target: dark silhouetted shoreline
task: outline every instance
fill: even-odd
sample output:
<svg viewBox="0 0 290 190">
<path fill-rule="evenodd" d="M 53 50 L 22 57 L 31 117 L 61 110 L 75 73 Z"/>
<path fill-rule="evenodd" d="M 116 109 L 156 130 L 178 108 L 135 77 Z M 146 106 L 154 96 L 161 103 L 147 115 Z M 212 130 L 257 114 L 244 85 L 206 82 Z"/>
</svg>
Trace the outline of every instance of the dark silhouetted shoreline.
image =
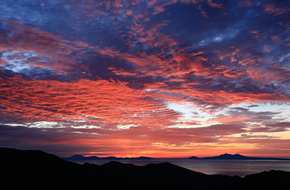
<svg viewBox="0 0 290 190">
<path fill-rule="evenodd" d="M 253 189 L 257 190 L 272 189 L 289 189 L 290 172 L 278 171 L 271 171 L 248 175 L 243 178 L 236 176 L 232 177 L 224 175 L 207 175 L 202 173 L 189 170 L 169 163 L 151 164 L 144 166 L 138 166 L 131 164 L 123 164 L 116 161 L 112 161 L 101 166 L 93 164 L 86 163 L 82 165 L 70 162 L 53 155 L 40 151 L 24 150 L 20 150 L 4 148 L 0 148 L 1 168 L 1 178 L 0 189 L 6 190 L 11 189 L 65 189 L 82 189 L 86 190 L 91 189 L 124 189 L 129 190 L 138 189 L 169 189 L 214 190 L 212 189 L 227 190 L 236 189 L 240 190 L 245 189 L 249 190 Z"/>
</svg>

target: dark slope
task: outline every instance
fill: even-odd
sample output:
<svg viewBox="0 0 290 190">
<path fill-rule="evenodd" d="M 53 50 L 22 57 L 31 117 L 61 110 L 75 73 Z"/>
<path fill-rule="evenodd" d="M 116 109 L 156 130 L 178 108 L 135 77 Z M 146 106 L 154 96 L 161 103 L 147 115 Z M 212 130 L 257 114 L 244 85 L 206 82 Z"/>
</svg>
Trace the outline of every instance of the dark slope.
<svg viewBox="0 0 290 190">
<path fill-rule="evenodd" d="M 290 183 L 289 185 L 290 179 L 290 172 L 278 171 L 270 170 L 272 171 L 265 171 L 260 173 L 248 175 L 245 177 L 244 177 L 243 181 L 245 189 L 249 190 L 262 189 L 266 189 L 285 190 L 289 190 L 290 188 Z"/>
<path fill-rule="evenodd" d="M 40 151 L 8 149 L 6 148 L 0 148 L 0 162 L 1 172 L 0 176 L 1 178 L 0 189 L 60 189 L 69 187 L 73 187 L 83 185 L 87 183 L 89 184 L 93 182 L 94 178 L 100 176 L 100 172 L 94 168 L 95 169 L 86 168 L 78 164 L 66 161 L 54 155 L 50 154 Z M 86 175 L 82 175 L 82 173 L 86 173 Z"/>
<path fill-rule="evenodd" d="M 272 187 L 277 182 L 281 190 L 290 178 L 290 172 L 271 171 L 264 173 L 251 175 L 244 178 L 219 175 L 206 175 L 202 173 L 196 172 L 169 163 L 153 164 L 149 164 L 145 166 L 138 166 L 131 164 L 124 164 L 113 161 L 101 166 L 87 163 L 83 165 L 72 163 L 64 160 L 56 156 L 40 151 L 27 151 L 3 148 L 0 148 L 0 156 L 1 178 L 0 189 L 68 189 L 83 189 L 87 190 L 94 189 L 98 190 L 109 189 L 124 189 L 128 190 L 139 189 L 207 189 L 264 189 L 268 187 Z"/>
</svg>

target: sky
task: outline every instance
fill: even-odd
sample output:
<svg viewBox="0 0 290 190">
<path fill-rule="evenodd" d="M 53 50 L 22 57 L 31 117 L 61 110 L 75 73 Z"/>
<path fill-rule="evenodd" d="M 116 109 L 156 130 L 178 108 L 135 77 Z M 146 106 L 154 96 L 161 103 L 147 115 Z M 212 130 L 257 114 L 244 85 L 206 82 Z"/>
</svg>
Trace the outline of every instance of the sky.
<svg viewBox="0 0 290 190">
<path fill-rule="evenodd" d="M 88 156 L 99 156 L 136 157 L 140 156 L 163 157 L 215 156 L 223 153 L 242 154 L 247 156 L 290 157 L 290 4 L 287 0 L 83 0 L 1 0 L 0 9 L 0 146 L 21 149 L 38 149 L 61 156 L 70 156 L 77 153 Z"/>
</svg>

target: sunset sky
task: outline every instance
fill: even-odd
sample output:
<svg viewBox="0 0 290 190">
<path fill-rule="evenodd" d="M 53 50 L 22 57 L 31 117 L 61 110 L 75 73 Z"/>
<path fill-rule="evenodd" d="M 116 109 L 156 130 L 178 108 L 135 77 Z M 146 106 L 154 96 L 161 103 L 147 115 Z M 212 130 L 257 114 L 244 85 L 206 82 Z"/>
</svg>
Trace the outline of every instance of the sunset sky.
<svg viewBox="0 0 290 190">
<path fill-rule="evenodd" d="M 128 157 L 148 156 L 153 157 L 166 157 L 213 156 L 225 153 L 238 154 L 249 156 L 290 157 L 290 1 L 284 0 L 77 0 L 1 0 L 0 7 L 0 146 L 21 149 L 38 149 L 61 156 L 70 156 L 77 153 L 85 155 Z"/>
</svg>

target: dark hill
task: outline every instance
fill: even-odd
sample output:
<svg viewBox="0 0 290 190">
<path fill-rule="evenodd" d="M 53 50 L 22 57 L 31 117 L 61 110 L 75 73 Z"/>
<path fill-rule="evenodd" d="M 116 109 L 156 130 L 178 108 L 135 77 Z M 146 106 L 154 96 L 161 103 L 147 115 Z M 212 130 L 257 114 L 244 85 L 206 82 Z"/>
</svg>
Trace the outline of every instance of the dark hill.
<svg viewBox="0 0 290 190">
<path fill-rule="evenodd" d="M 149 164 L 145 166 L 138 166 L 131 164 L 124 164 L 114 161 L 108 163 L 101 166 L 87 163 L 81 165 L 64 160 L 56 156 L 40 151 L 28 151 L 4 148 L 0 148 L 0 156 L 1 160 L 0 165 L 1 169 L 0 176 L 1 178 L 0 189 L 6 190 L 13 189 L 59 189 L 63 190 L 80 189 L 89 190 L 93 189 L 97 190 L 110 189 L 124 189 L 128 190 L 143 189 L 175 189 L 189 189 L 194 190 L 213 189 L 225 190 L 236 189 L 240 190 L 245 189 L 253 189 L 258 190 L 270 188 L 274 189 L 288 189 L 287 181 L 290 179 L 290 172 L 275 171 L 265 172 L 258 174 L 249 175 L 244 178 L 219 175 L 208 175 L 201 173 L 192 171 L 169 163 L 153 164 Z"/>
</svg>

